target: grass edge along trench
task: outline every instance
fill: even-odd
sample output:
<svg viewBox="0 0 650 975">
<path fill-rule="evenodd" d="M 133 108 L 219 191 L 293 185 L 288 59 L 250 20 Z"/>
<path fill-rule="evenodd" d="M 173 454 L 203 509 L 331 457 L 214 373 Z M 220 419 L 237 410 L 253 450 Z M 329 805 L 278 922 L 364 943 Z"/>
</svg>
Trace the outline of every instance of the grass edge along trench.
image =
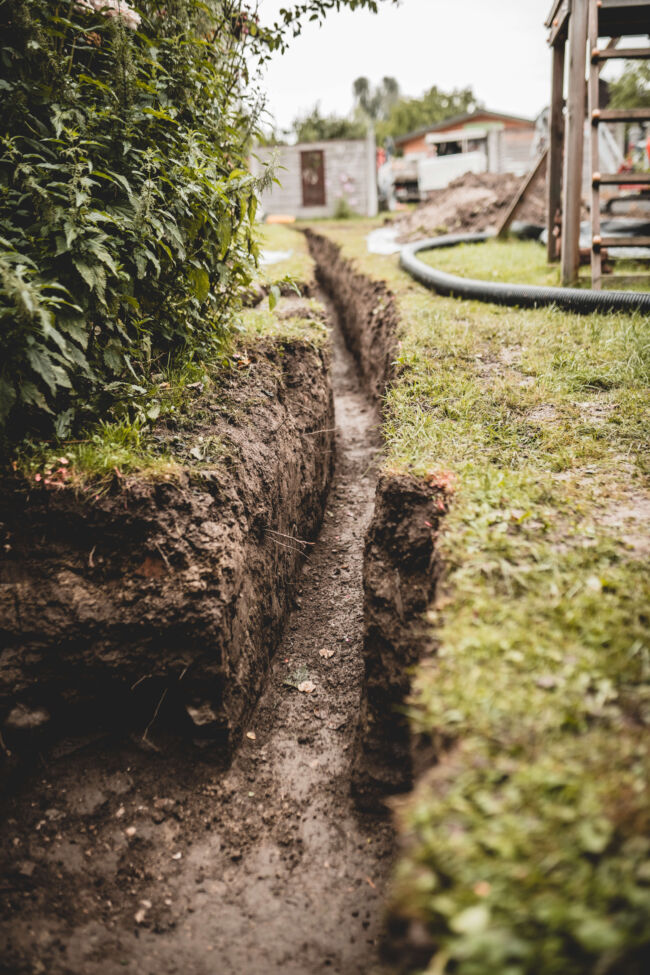
<svg viewBox="0 0 650 975">
<path fill-rule="evenodd" d="M 416 669 L 408 710 L 413 731 L 433 744 L 437 762 L 396 807 L 401 848 L 391 912 L 408 925 L 424 926 L 430 946 L 429 975 L 531 975 L 642 972 L 650 954 L 649 645 L 647 429 L 650 346 L 647 321 L 639 315 L 576 316 L 551 309 L 524 311 L 436 297 L 399 272 L 396 258 L 366 254 L 364 223 L 319 226 L 363 274 L 388 281 L 401 315 L 395 381 L 387 393 L 384 413 L 385 467 L 449 483 L 454 498 L 437 546 L 446 571 L 428 616 L 438 651 Z M 490 250 L 484 249 L 484 276 L 490 277 Z"/>
</svg>

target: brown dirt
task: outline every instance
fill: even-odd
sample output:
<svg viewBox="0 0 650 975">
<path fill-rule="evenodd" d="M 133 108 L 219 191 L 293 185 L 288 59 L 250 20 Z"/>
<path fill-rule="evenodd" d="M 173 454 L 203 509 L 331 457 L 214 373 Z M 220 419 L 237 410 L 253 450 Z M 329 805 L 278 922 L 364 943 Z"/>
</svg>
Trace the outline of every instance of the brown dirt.
<svg viewBox="0 0 650 975">
<path fill-rule="evenodd" d="M 468 173 L 452 181 L 448 187 L 431 192 L 427 201 L 395 222 L 401 243 L 450 233 L 482 231 L 497 226 L 524 180 L 511 174 L 476 174 Z M 545 175 L 542 171 L 529 191 L 526 200 L 516 215 L 517 220 L 542 225 L 546 223 Z"/>
<path fill-rule="evenodd" d="M 273 417 L 262 443 L 246 444 L 260 426 L 234 420 L 237 447 L 230 470 L 230 493 L 219 493 L 219 511 L 241 530 L 243 517 L 251 537 L 240 572 L 254 568 L 265 551 L 275 552 L 277 576 L 269 579 L 268 560 L 246 588 L 252 633 L 258 618 L 265 619 L 268 641 L 244 655 L 257 662 L 241 680 L 249 704 L 227 711 L 232 745 L 241 727 L 245 735 L 230 768 L 218 767 L 209 738 L 181 738 L 157 716 L 147 745 L 139 731 L 128 738 L 69 737 L 40 755 L 40 768 L 17 778 L 0 811 L 5 826 L 0 844 L 0 973 L 64 975 L 192 975 L 280 973 L 284 975 L 379 975 L 385 899 L 393 849 L 392 829 L 376 793 L 408 785 L 410 764 L 406 726 L 393 712 L 410 688 L 407 669 L 428 645 L 419 621 L 435 582 L 434 536 L 445 505 L 441 490 L 410 477 L 382 476 L 372 514 L 379 421 L 376 407 L 391 376 L 397 315 L 390 291 L 358 275 L 325 238 L 311 237 L 323 284 L 336 295 L 346 340 L 358 360 L 371 396 L 366 399 L 340 332 L 335 334 L 334 373 L 338 453 L 336 472 L 321 534 L 313 546 L 290 539 L 310 540 L 310 517 L 317 523 L 331 456 L 321 388 L 322 363 L 313 362 L 315 390 L 305 385 L 307 373 L 279 355 L 283 382 L 248 386 L 239 401 L 242 415 L 266 396 Z M 166 648 L 165 634 L 191 656 L 226 623 L 211 619 L 224 601 L 222 563 L 231 566 L 232 535 L 224 533 L 221 548 L 199 563 L 200 595 L 184 585 L 172 619 L 157 592 L 168 577 L 156 571 L 134 581 L 137 606 L 131 621 L 137 634 L 156 620 L 157 641 L 136 640 L 127 625 L 119 631 L 130 652 L 114 639 L 108 660 L 132 666 L 141 645 L 154 665 L 154 647 Z M 136 499 L 159 534 L 149 535 L 163 545 L 170 531 L 180 554 L 163 549 L 176 572 L 201 505 L 190 478 L 177 502 L 166 484 L 151 516 L 152 498 Z M 156 557 L 156 544 L 144 550 L 133 514 L 118 524 L 112 555 L 128 550 L 114 575 L 103 569 L 115 605 L 127 566 L 143 566 Z M 309 550 L 280 648 L 270 663 L 259 705 L 250 709 L 281 626 L 289 574 Z M 276 434 L 302 414 L 294 395 L 310 420 L 299 424 L 303 458 L 299 462 Z M 75 557 L 61 516 L 61 558 L 76 558 L 77 573 L 86 579 L 86 525 Z M 15 561 L 34 572 L 40 552 L 24 542 Z M 80 641 L 92 617 L 77 618 L 77 603 L 69 599 L 66 609 Z M 269 505 L 276 517 L 274 542 L 267 541 Z M 28 707 L 39 705 L 32 682 L 25 680 Z M 115 520 L 116 498 L 97 509 Z M 109 632 L 115 615 L 96 603 Z M 163 651 L 157 664 L 179 679 Z M 290 485 L 307 485 L 303 507 Z M 228 675 L 219 672 L 223 699 L 229 694 Z M 200 496 L 213 504 L 213 480 Z M 319 417 L 309 414 L 308 401 L 315 395 Z M 125 546 L 124 526 L 132 530 L 133 541 Z M 305 477 L 308 471 L 322 471 L 322 479 Z M 43 506 L 42 520 L 56 510 Z M 239 601 L 229 589 L 231 608 Z"/>
<path fill-rule="evenodd" d="M 364 557 L 364 637 L 363 650 L 365 675 L 356 747 L 353 783 L 358 805 L 372 809 L 379 796 L 405 790 L 411 785 L 414 761 L 410 731 L 400 708 L 410 691 L 410 669 L 432 646 L 420 618 L 433 598 L 438 576 L 435 546 L 440 521 L 446 511 L 447 501 L 444 490 L 423 480 L 403 475 L 382 475 L 377 484 L 374 512 L 367 536 Z M 316 261 L 318 279 L 337 306 L 347 341 L 376 400 L 380 402 L 393 377 L 398 316 L 393 295 L 383 283 L 374 282 L 358 273 L 333 242 L 316 233 L 308 233 L 310 248 Z"/>
<path fill-rule="evenodd" d="M 366 386 L 376 403 L 380 404 L 392 376 L 396 347 L 397 313 L 392 295 L 385 283 L 374 281 L 355 271 L 352 265 L 342 257 L 339 247 L 327 238 L 312 231 L 306 231 L 311 253 L 316 262 L 318 280 L 334 306 L 344 330 L 346 342 L 358 364 Z"/>
<path fill-rule="evenodd" d="M 350 772 L 363 678 L 362 541 L 372 511 L 378 418 L 360 390 L 353 362 L 338 336 L 334 358 L 338 459 L 334 483 L 320 539 L 310 549 L 283 641 L 271 665 L 268 682 L 231 769 L 220 773 L 201 751 L 154 736 L 161 753 L 144 752 L 141 742 L 93 743 L 65 755 L 65 747 L 47 756 L 39 773 L 28 778 L 4 806 L 2 911 L 0 971 L 111 975 L 118 972 L 256 975 L 261 972 L 305 975 L 325 971 L 348 974 L 377 972 L 381 914 L 392 850 L 392 833 L 384 813 L 357 814 L 350 795 Z"/>
<path fill-rule="evenodd" d="M 425 653 L 433 651 L 430 633 L 422 618 L 434 597 L 439 574 L 435 545 L 441 520 L 447 509 L 444 491 L 410 475 L 383 475 L 378 481 L 374 514 L 367 538 L 364 559 L 364 641 L 365 679 L 354 782 L 358 801 L 363 805 L 372 805 L 377 794 L 397 793 L 411 787 L 413 774 L 412 741 L 408 721 L 400 710 L 410 691 L 412 669 Z"/>
<path fill-rule="evenodd" d="M 285 534 L 312 539 L 319 526 L 332 468 L 333 423 L 328 354 L 301 342 L 279 344 L 263 343 L 248 352 L 243 370 L 229 373 L 216 393 L 200 395 L 183 429 L 161 429 L 159 437 L 183 466 L 181 477 L 155 483 L 134 479 L 104 496 L 26 486 L 23 479 L 5 480 L 0 486 L 1 533 L 4 550 L 0 566 L 0 719 L 4 741 L 11 751 L 37 747 L 64 734 L 94 732 L 126 723 L 143 730 L 153 717 L 213 743 L 219 752 L 230 751 L 262 686 L 270 656 L 281 634 L 290 586 L 300 566 L 302 545 L 286 545 Z"/>
</svg>

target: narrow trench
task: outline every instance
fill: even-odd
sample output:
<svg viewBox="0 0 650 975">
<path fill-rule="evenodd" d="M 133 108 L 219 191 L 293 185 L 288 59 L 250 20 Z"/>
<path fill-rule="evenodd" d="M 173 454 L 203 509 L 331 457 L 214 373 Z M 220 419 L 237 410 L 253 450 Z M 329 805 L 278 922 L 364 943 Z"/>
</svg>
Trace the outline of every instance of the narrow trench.
<svg viewBox="0 0 650 975">
<path fill-rule="evenodd" d="M 321 533 L 305 564 L 283 640 L 273 661 L 267 687 L 252 719 L 248 736 L 224 782 L 230 793 L 247 799 L 224 809 L 224 828 L 236 828 L 243 847 L 231 850 L 220 896 L 207 907 L 208 917 L 218 918 L 219 935 L 214 944 L 226 971 L 236 973 L 275 972 L 296 975 L 326 971 L 348 975 L 371 972 L 377 953 L 382 903 L 392 847 L 392 834 L 385 818 L 356 812 L 350 793 L 352 751 L 363 681 L 362 642 L 363 605 L 362 574 L 364 536 L 372 514 L 375 482 L 375 459 L 379 445 L 378 416 L 362 390 L 356 367 L 337 325 L 334 331 L 332 376 L 335 401 L 337 454 L 335 475 Z M 205 917 L 197 913 L 191 922 L 196 936 L 204 929 Z M 256 838 L 247 843 L 249 824 Z"/>
<path fill-rule="evenodd" d="M 0 943 L 10 933 L 12 972 L 39 971 L 111 975 L 115 972 L 248 975 L 260 973 L 366 975 L 380 971 L 379 952 L 383 907 L 394 842 L 388 818 L 380 812 L 358 812 L 351 797 L 350 778 L 363 678 L 363 601 L 362 578 L 364 537 L 372 514 L 376 476 L 375 462 L 380 443 L 378 414 L 363 391 L 357 369 L 330 306 L 334 326 L 332 374 L 336 416 L 336 468 L 321 534 L 309 550 L 283 640 L 274 657 L 265 689 L 230 770 L 219 774 L 198 758 L 195 765 L 159 765 L 131 746 L 107 755 L 92 749 L 59 760 L 44 772 L 39 786 L 46 797 L 41 839 L 51 826 L 51 869 L 59 870 L 52 888 L 28 894 L 12 925 L 0 924 Z M 9 808 L 9 827 L 16 830 L 34 792 L 24 791 Z M 33 870 L 35 857 L 27 851 L 29 841 L 19 834 L 16 842 L 25 844 L 25 871 Z"/>
</svg>

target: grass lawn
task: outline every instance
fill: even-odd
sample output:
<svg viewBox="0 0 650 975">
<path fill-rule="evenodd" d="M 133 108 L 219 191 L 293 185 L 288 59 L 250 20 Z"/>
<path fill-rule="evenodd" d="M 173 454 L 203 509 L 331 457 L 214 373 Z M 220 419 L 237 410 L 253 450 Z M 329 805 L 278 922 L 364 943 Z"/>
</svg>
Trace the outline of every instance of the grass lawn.
<svg viewBox="0 0 650 975">
<path fill-rule="evenodd" d="M 561 283 L 560 264 L 548 265 L 546 259 L 546 249 L 537 241 L 511 239 L 505 240 L 491 240 L 484 244 L 467 244 L 420 253 L 418 259 L 442 271 L 460 276 L 490 281 L 558 287 Z M 647 267 L 632 261 L 618 261 L 616 265 L 616 274 L 648 274 Z M 613 285 L 618 290 L 650 290 L 650 278 L 646 277 L 645 281 L 625 286 Z M 591 288 L 590 269 L 582 266 L 578 287 Z M 608 288 L 608 280 L 606 275 L 603 279 L 604 288 Z"/>
<path fill-rule="evenodd" d="M 365 224 L 318 225 L 366 275 L 386 280 L 396 296 L 400 319 L 397 378 L 384 403 L 385 468 L 452 480 L 454 497 L 439 544 L 446 573 L 428 617 L 439 649 L 416 670 L 409 710 L 413 731 L 432 741 L 440 759 L 397 810 L 403 851 L 396 881 L 394 911 L 425 924 L 436 948 L 430 975 L 583 975 L 587 972 L 641 973 L 650 953 L 650 741 L 650 546 L 649 437 L 650 326 L 641 315 L 574 315 L 551 309 L 521 310 L 434 296 L 398 269 L 397 258 L 366 253 Z M 546 268 L 538 244 L 469 246 L 431 255 L 436 266 L 478 277 L 553 283 L 557 270 Z"/>
</svg>

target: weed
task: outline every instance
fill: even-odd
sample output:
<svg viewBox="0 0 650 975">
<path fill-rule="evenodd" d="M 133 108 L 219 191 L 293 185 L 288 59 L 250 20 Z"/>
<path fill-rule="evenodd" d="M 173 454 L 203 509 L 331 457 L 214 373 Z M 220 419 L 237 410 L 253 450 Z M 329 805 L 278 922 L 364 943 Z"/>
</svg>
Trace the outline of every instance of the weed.
<svg viewBox="0 0 650 975">
<path fill-rule="evenodd" d="M 309 674 L 306 666 L 302 665 L 284 679 L 283 684 L 286 686 L 292 687 L 297 690 L 303 682 L 309 679 Z"/>
</svg>

